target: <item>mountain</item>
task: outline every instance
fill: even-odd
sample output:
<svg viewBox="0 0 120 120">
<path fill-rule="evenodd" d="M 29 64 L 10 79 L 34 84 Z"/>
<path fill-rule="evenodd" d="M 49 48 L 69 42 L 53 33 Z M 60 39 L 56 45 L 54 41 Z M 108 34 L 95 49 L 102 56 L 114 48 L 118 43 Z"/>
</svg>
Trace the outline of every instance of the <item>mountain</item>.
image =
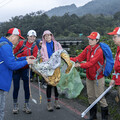
<svg viewBox="0 0 120 120">
<path fill-rule="evenodd" d="M 71 14 L 69 15 L 74 14 L 75 14 L 79 16 L 81 16 L 87 14 L 91 14 L 95 15 L 99 14 L 108 15 L 112 15 L 117 12 L 120 11 L 120 0 L 91 0 L 93 1 L 89 2 L 83 6 L 79 7 L 76 7 L 75 4 L 64 6 L 57 7 L 50 10 L 46 12 L 45 12 L 48 16 L 52 17 L 50 16 L 62 16 L 66 13 Z"/>
<path fill-rule="evenodd" d="M 64 6 L 56 7 L 44 13 L 51 17 L 52 16 L 62 16 L 66 13 L 69 13 L 76 10 L 77 8 L 75 4 L 71 4 L 71 5 Z"/>
<path fill-rule="evenodd" d="M 89 14 L 89 13 L 94 15 L 97 14 L 112 15 L 117 12 L 120 11 L 120 1 L 118 0 L 94 0 L 90 2 L 81 7 L 79 7 L 75 10 L 70 13 L 71 14 L 75 14 L 79 16 L 86 15 L 84 14 Z"/>
</svg>

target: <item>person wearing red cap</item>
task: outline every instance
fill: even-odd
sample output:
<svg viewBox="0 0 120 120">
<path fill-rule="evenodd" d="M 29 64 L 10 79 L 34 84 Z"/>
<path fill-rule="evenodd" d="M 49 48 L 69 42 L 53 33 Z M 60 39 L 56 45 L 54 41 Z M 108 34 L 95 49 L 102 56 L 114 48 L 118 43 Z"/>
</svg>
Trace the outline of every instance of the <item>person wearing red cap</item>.
<svg viewBox="0 0 120 120">
<path fill-rule="evenodd" d="M 72 56 L 70 59 L 75 62 L 78 62 L 75 65 L 75 67 L 80 67 L 86 69 L 86 85 L 88 97 L 89 104 L 92 104 L 96 99 L 97 98 L 104 92 L 105 82 L 105 80 L 102 69 L 101 71 L 96 78 L 97 71 L 100 69 L 100 64 L 99 66 L 98 62 L 102 65 L 104 64 L 104 60 L 103 53 L 102 49 L 99 46 L 100 34 L 97 32 L 93 32 L 88 36 L 87 36 L 89 43 L 89 45 L 85 48 L 81 54 L 76 57 L 72 58 Z M 104 96 L 99 102 L 100 102 L 101 110 L 102 120 L 108 120 L 108 105 Z M 90 116 L 89 120 L 96 120 L 97 118 L 97 105 L 95 105 L 90 111 Z M 80 63 L 84 60 L 86 60 L 86 62 L 84 63 Z"/>
<path fill-rule="evenodd" d="M 18 42 L 19 38 L 24 39 L 21 35 L 21 31 L 19 29 L 15 28 L 10 28 L 12 29 L 9 29 L 6 35 L 6 37 L 1 37 L 0 40 L 0 120 L 3 120 L 4 116 L 5 100 L 5 96 L 6 92 L 9 92 L 11 85 L 12 80 L 12 76 L 13 70 L 16 70 L 21 68 L 28 64 L 32 64 L 33 62 L 34 61 L 30 59 L 35 57 L 30 56 L 28 57 L 15 58 L 15 56 L 13 54 L 13 45 L 16 45 Z"/>
<path fill-rule="evenodd" d="M 29 88 L 30 90 L 29 86 L 30 82 L 29 84 L 29 67 L 27 64 L 26 66 L 21 69 L 20 69 L 16 71 L 14 71 L 13 76 L 13 104 L 14 108 L 13 109 L 13 113 L 15 114 L 19 113 L 18 102 L 18 96 L 20 84 L 20 79 L 24 80 L 23 81 L 24 90 L 25 94 L 25 101 L 23 111 L 28 114 L 32 113 L 31 112 L 31 109 L 29 107 L 29 103 L 30 93 Z M 35 42 L 37 35 L 35 30 L 29 30 L 27 34 L 27 40 L 24 41 L 20 41 L 17 45 L 14 50 L 14 54 L 17 54 L 17 57 L 31 56 L 32 55 L 36 58 L 37 56 L 38 48 Z"/>
<path fill-rule="evenodd" d="M 118 91 L 118 95 L 119 93 L 118 99 L 120 99 L 120 66 L 119 68 L 120 64 L 120 27 L 116 27 L 113 31 L 113 32 L 108 33 L 108 35 L 112 35 L 113 36 L 113 40 L 115 44 L 116 46 L 117 44 L 117 52 L 115 58 L 114 71 L 112 79 L 110 83 L 110 85 L 117 85 Z"/>
</svg>

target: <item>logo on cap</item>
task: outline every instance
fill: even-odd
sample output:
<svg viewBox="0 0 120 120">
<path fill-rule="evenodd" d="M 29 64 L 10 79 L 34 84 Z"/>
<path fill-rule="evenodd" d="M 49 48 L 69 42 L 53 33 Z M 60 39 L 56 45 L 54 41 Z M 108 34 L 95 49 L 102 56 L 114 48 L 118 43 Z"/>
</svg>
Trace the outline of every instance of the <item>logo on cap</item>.
<svg viewBox="0 0 120 120">
<path fill-rule="evenodd" d="M 110 35 L 120 35 L 120 27 L 117 27 L 113 30 L 114 31 L 106 34 Z"/>
<path fill-rule="evenodd" d="M 88 38 L 93 39 L 100 39 L 100 34 L 97 32 L 92 32 L 88 37 L 87 35 Z"/>
<path fill-rule="evenodd" d="M 37 34 L 35 30 L 29 30 L 27 34 L 29 36 L 33 36 L 37 37 Z"/>
</svg>

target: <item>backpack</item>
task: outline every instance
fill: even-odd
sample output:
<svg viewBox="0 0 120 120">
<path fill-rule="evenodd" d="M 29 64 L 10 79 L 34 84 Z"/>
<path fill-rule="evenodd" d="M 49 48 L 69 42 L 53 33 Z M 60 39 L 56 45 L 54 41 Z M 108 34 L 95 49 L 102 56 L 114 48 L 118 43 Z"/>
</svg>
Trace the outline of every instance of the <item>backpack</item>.
<svg viewBox="0 0 120 120">
<path fill-rule="evenodd" d="M 101 65 L 98 60 L 98 63 L 100 67 L 97 71 L 96 75 L 95 79 L 96 78 L 97 81 L 97 78 L 101 71 L 103 71 L 104 76 L 107 77 L 109 76 L 113 69 L 114 63 L 114 61 L 111 49 L 110 48 L 106 43 L 100 43 L 98 47 L 95 49 L 94 53 L 95 55 L 95 53 L 97 50 L 97 49 L 101 48 L 103 52 L 105 60 L 104 59 L 104 63 L 105 64 Z"/>
<path fill-rule="evenodd" d="M 26 39 L 23 43 L 23 44 L 17 53 L 15 53 L 15 56 L 19 55 L 18 54 L 23 52 L 25 50 L 22 50 L 26 45 L 27 40 Z M 33 54 L 33 50 L 36 44 L 36 43 L 35 41 L 32 45 L 31 50 L 30 48 L 31 54 L 32 56 Z"/>
<path fill-rule="evenodd" d="M 4 42 L 0 42 L 0 47 L 1 47 L 6 44 L 10 44 L 8 42 L 2 41 Z M 1 64 L 5 61 L 1 61 L 0 64 Z"/>
</svg>

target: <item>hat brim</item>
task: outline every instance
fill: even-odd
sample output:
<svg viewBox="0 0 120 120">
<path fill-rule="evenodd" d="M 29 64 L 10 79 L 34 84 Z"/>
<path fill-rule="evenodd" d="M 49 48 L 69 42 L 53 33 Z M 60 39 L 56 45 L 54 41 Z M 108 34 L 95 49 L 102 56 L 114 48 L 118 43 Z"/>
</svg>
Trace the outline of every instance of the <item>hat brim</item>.
<svg viewBox="0 0 120 120">
<path fill-rule="evenodd" d="M 106 34 L 110 35 L 116 35 L 116 33 L 114 32 L 111 32 Z"/>
<path fill-rule="evenodd" d="M 37 35 L 35 35 L 29 34 L 31 35 L 26 35 L 30 37 L 33 36 L 37 37 Z"/>
<path fill-rule="evenodd" d="M 18 36 L 22 39 L 26 39 L 20 35 Z"/>
<path fill-rule="evenodd" d="M 93 39 L 97 39 L 92 36 L 87 36 L 87 38 Z"/>
</svg>

